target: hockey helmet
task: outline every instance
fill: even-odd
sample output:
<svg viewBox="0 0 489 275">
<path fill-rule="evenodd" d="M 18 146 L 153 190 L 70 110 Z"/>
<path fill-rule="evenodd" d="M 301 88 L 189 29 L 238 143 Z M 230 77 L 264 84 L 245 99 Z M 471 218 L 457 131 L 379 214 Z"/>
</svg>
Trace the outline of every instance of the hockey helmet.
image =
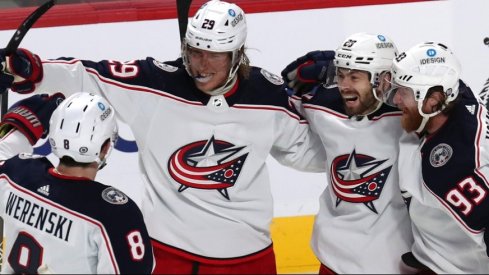
<svg viewBox="0 0 489 275">
<path fill-rule="evenodd" d="M 394 97 L 399 87 L 405 87 L 410 89 L 414 95 L 414 97 L 418 104 L 418 110 L 421 115 L 425 117 L 430 117 L 435 115 L 442 111 L 446 104 L 457 98 L 459 91 L 459 80 L 461 72 L 461 66 L 458 60 L 450 49 L 446 46 L 440 43 L 434 42 L 426 42 L 415 45 L 405 52 L 400 54 L 395 60 L 392 67 L 392 88 L 388 92 L 384 94 L 384 101 L 390 105 L 395 106 Z M 446 97 L 441 109 L 434 113 L 427 114 L 422 111 L 423 102 L 428 93 L 429 89 L 437 86 L 441 87 Z"/>
<path fill-rule="evenodd" d="M 96 162 L 100 165 L 107 157 L 103 160 L 100 159 L 101 146 L 110 138 L 111 148 L 116 140 L 118 130 L 114 110 L 105 99 L 98 95 L 85 92 L 80 92 L 72 95 L 60 104 L 53 114 L 50 120 L 50 127 L 49 140 L 53 153 L 60 158 L 68 156 L 81 163 L 87 163 Z"/>
<path fill-rule="evenodd" d="M 243 61 L 243 57 L 239 52 L 244 46 L 247 34 L 247 26 L 244 12 L 240 7 L 235 4 L 216 0 L 211 0 L 200 7 L 194 16 L 189 20 L 186 33 L 182 45 L 182 57 L 186 68 L 190 75 L 189 62 L 187 54 L 188 47 L 214 52 L 230 52 L 232 55 L 232 64 L 228 79 L 233 79 L 239 66 Z"/>
<path fill-rule="evenodd" d="M 360 70 L 369 72 L 371 77 L 370 81 L 374 87 L 378 85 L 379 77 L 382 72 L 390 71 L 392 63 L 398 52 L 396 46 L 392 40 L 385 35 L 364 33 L 355 33 L 347 38 L 335 52 L 335 56 L 334 63 L 337 68 L 346 68 L 352 70 Z"/>
</svg>

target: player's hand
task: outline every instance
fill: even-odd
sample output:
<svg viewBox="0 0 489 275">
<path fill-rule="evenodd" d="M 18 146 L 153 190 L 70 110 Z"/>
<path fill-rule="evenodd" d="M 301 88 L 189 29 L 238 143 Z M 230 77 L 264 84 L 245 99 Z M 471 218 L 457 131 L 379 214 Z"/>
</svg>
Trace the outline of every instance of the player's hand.
<svg viewBox="0 0 489 275">
<path fill-rule="evenodd" d="M 53 112 L 56 108 L 65 98 L 64 94 L 58 93 L 51 96 L 44 94 L 35 95 L 19 101 L 9 108 L 6 114 L 4 116 L 0 128 L 7 126 L 12 126 L 24 134 L 33 146 L 40 138 L 46 137 L 49 131 L 49 121 Z"/>
<path fill-rule="evenodd" d="M 309 92 L 314 87 L 321 83 L 326 82 L 331 75 L 331 69 L 334 68 L 332 61 L 334 60 L 335 52 L 333 51 L 312 51 L 303 56 L 298 58 L 287 66 L 281 73 L 287 87 L 289 94 L 302 95 Z"/>
<path fill-rule="evenodd" d="M 2 53 L 4 53 L 3 49 L 0 49 L 0 92 L 8 91 L 6 90 L 10 88 L 11 88 L 12 85 L 14 80 L 14 77 L 6 71 L 6 56 Z"/>
<path fill-rule="evenodd" d="M 41 81 L 43 76 L 43 70 L 40 58 L 36 55 L 25 49 L 20 48 L 14 53 L 6 56 L 5 49 L 0 49 L 0 60 L 2 63 L 2 72 L 6 72 L 12 74 L 14 78 L 13 83 L 11 87 L 12 91 L 22 94 L 27 94 L 35 90 L 35 84 Z"/>
</svg>

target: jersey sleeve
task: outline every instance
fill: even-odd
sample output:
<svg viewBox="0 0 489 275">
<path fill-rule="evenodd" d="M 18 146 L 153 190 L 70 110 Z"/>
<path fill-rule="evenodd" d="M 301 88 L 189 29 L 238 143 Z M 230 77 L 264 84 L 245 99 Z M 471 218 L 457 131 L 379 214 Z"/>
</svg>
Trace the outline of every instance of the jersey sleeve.
<svg viewBox="0 0 489 275">
<path fill-rule="evenodd" d="M 107 232 L 108 240 L 103 240 L 103 234 L 99 235 L 100 246 L 98 258 L 97 273 L 102 274 L 114 273 L 113 267 L 117 266 L 116 273 L 127 274 L 151 274 L 153 269 L 154 261 L 150 239 L 141 213 L 139 209 L 133 201 L 129 200 L 125 205 L 115 205 L 107 210 L 104 220 L 104 227 Z"/>
<path fill-rule="evenodd" d="M 287 97 L 287 102 L 285 105 L 287 112 L 283 113 L 277 120 L 277 139 L 271 151 L 271 155 L 280 163 L 295 169 L 308 172 L 322 172 L 326 171 L 326 154 L 324 147 L 320 138 L 317 134 L 313 132 L 309 124 L 300 113 L 301 105 L 296 99 Z M 281 93 L 285 94 L 285 91 L 280 90 Z"/>
<path fill-rule="evenodd" d="M 61 91 L 67 96 L 80 91 L 87 92 L 91 92 L 102 95 L 115 108 L 118 118 L 124 122 L 130 124 L 137 118 L 134 114 L 140 114 L 157 107 L 155 101 L 151 99 L 150 95 L 159 91 L 162 87 L 153 87 L 154 82 L 153 80 L 158 73 L 152 58 L 124 62 L 109 60 L 96 61 L 73 59 L 75 58 L 61 58 L 54 60 L 43 60 L 43 67 L 44 73 L 43 79 L 36 88 L 36 92 L 53 93 Z M 162 86 L 165 83 L 155 83 Z M 156 77 L 159 81 L 163 82 L 160 78 Z"/>
<path fill-rule="evenodd" d="M 19 131 L 13 129 L 0 139 L 0 160 L 5 160 L 10 158 L 21 153 L 32 153 L 33 149 L 27 138 Z"/>
</svg>

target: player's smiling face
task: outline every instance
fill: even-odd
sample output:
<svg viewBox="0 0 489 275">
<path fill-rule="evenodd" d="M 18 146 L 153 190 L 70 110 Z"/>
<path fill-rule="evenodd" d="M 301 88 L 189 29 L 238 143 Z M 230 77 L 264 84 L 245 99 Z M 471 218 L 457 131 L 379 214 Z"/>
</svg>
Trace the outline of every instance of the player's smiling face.
<svg viewBox="0 0 489 275">
<path fill-rule="evenodd" d="M 369 77 L 369 72 L 357 70 L 352 70 L 344 68 L 338 68 L 337 73 L 338 86 L 343 99 L 346 113 L 351 116 L 356 115 L 365 115 L 374 110 L 377 106 L 378 102 L 373 95 L 372 88 Z"/>
<path fill-rule="evenodd" d="M 396 106 L 402 111 L 401 124 L 403 129 L 407 132 L 412 132 L 417 130 L 421 123 L 423 117 L 419 113 L 417 103 L 414 97 L 414 93 L 411 88 L 403 87 L 398 87 L 395 93 L 393 101 Z"/>
<path fill-rule="evenodd" d="M 231 54 L 228 52 L 223 52 L 219 53 L 202 50 L 194 48 L 188 48 L 188 57 L 190 66 L 190 70 L 194 78 L 195 83 L 198 89 L 204 92 L 209 92 L 225 84 L 226 80 L 227 80 L 231 65 Z"/>
</svg>

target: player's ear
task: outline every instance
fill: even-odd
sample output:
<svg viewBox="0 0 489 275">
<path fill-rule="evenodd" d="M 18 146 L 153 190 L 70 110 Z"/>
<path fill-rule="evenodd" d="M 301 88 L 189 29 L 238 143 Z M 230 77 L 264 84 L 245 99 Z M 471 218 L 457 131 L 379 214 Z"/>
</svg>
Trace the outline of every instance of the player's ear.
<svg viewBox="0 0 489 275">
<path fill-rule="evenodd" d="M 103 144 L 101 148 L 100 157 L 100 159 L 103 159 L 108 152 L 110 148 L 110 139 L 107 139 Z"/>
<path fill-rule="evenodd" d="M 443 105 L 445 104 L 446 97 L 442 87 L 440 86 L 436 86 L 429 89 L 426 98 L 424 99 L 423 106 L 423 111 L 427 114 L 433 113 L 443 109 Z"/>
</svg>

